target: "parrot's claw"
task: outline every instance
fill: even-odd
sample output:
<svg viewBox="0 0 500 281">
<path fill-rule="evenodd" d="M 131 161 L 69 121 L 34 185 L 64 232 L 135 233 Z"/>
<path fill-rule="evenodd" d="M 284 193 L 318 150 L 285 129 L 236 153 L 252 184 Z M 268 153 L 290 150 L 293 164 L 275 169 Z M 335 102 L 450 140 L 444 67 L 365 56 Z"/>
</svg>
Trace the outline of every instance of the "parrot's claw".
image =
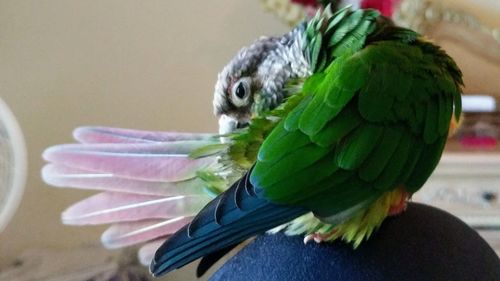
<svg viewBox="0 0 500 281">
<path fill-rule="evenodd" d="M 318 234 L 314 233 L 315 234 L 310 234 L 305 236 L 303 241 L 306 246 L 310 241 L 315 241 L 316 243 L 320 243 L 322 241 L 318 236 Z"/>
<path fill-rule="evenodd" d="M 303 240 L 304 244 L 308 244 L 311 241 L 313 241 L 319 244 L 320 243 L 327 241 L 328 239 L 333 233 L 331 234 L 327 233 L 327 234 L 318 233 L 314 233 L 312 234 L 306 235 Z"/>
</svg>

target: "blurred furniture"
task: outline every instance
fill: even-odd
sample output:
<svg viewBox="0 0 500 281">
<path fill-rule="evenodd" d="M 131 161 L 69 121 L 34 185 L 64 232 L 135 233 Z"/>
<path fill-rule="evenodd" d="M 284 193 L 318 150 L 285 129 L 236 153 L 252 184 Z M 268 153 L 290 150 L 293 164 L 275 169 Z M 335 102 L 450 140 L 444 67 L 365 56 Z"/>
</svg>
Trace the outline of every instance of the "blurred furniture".
<svg viewBox="0 0 500 281">
<path fill-rule="evenodd" d="M 465 152 L 447 151 L 443 156 L 436 170 L 422 190 L 415 195 L 414 200 L 433 205 L 450 212 L 478 230 L 500 256 L 500 149 L 489 153 L 481 152 Z"/>
</svg>

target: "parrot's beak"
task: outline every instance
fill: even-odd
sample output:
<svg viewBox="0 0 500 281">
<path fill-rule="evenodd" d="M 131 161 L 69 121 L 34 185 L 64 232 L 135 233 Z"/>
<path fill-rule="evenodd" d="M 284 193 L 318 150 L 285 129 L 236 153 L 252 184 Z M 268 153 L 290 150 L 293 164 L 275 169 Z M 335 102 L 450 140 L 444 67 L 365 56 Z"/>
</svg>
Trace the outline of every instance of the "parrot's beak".
<svg viewBox="0 0 500 281">
<path fill-rule="evenodd" d="M 221 115 L 219 119 L 219 134 L 223 135 L 226 134 L 233 132 L 237 127 L 237 125 L 238 121 L 235 119 L 227 115 Z"/>
<path fill-rule="evenodd" d="M 222 135 L 231 133 L 236 130 L 248 126 L 249 122 L 248 120 L 239 120 L 230 116 L 226 115 L 221 115 L 219 119 L 219 133 Z"/>
</svg>

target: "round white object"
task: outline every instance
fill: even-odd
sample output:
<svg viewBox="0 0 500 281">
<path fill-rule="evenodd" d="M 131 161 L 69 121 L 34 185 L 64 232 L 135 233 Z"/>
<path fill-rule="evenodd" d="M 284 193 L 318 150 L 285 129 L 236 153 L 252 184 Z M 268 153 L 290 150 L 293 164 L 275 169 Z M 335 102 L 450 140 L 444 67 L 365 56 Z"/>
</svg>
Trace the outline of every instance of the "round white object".
<svg viewBox="0 0 500 281">
<path fill-rule="evenodd" d="M 13 216 L 21 200 L 23 193 L 26 180 L 27 170 L 27 159 L 25 143 L 21 130 L 14 116 L 11 111 L 4 102 L 0 98 L 0 233 L 3 231 Z"/>
</svg>

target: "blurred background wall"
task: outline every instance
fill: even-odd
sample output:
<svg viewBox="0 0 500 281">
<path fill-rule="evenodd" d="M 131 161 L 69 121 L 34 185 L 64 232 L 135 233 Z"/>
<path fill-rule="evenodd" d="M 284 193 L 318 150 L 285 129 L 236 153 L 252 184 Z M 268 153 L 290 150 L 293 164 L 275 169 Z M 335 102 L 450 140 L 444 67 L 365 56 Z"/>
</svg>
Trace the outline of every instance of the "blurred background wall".
<svg viewBox="0 0 500 281">
<path fill-rule="evenodd" d="M 25 195 L 19 210 L 7 229 L 0 237 L 0 267 L 10 264 L 24 250 L 32 248 L 46 248 L 65 249 L 98 241 L 102 227 L 67 227 L 60 224 L 60 212 L 72 203 L 86 196 L 86 192 L 48 188 L 40 179 L 41 153 L 48 146 L 71 141 L 71 129 L 83 125 L 101 125 L 143 129 L 212 132 L 216 130 L 216 120 L 212 115 L 211 103 L 213 88 L 217 73 L 239 48 L 250 43 L 260 35 L 280 34 L 289 29 L 272 15 L 263 11 L 258 1 L 235 1 L 231 0 L 203 1 L 116 0 L 96 1 L 35 0 L 31 1 L 0 0 L 0 95 L 12 109 L 24 131 L 29 152 L 29 175 Z M 477 12 L 477 2 L 485 6 L 495 5 L 491 14 L 486 13 L 486 22 L 498 25 L 499 3 L 495 0 L 470 1 L 462 0 L 467 8 Z M 466 73 L 476 73 L 474 64 L 457 49 L 451 49 L 458 60 L 464 63 Z M 194 275 L 181 272 L 175 275 L 181 280 Z M 479 90 L 481 83 L 468 82 Z"/>
</svg>

